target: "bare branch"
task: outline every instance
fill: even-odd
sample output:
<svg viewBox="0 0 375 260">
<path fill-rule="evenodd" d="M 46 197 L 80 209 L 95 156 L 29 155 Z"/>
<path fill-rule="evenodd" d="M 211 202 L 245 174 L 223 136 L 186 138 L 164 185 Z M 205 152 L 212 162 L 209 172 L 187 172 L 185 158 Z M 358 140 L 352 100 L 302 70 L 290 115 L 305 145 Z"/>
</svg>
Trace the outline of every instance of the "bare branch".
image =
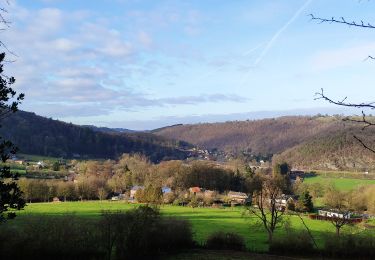
<svg viewBox="0 0 375 260">
<path fill-rule="evenodd" d="M 363 110 L 362 112 L 362 116 L 360 120 L 351 118 L 349 117 L 343 119 L 343 121 L 346 121 L 356 123 L 362 123 L 365 125 L 362 128 L 362 130 L 364 130 L 369 127 L 371 126 L 375 126 L 375 123 L 370 121 L 366 118 L 366 115 Z"/>
<path fill-rule="evenodd" d="M 345 102 L 347 98 L 345 97 L 343 100 L 339 101 L 335 101 L 325 95 L 324 92 L 323 87 L 320 92 L 315 93 L 316 98 L 313 99 L 317 100 L 322 99 L 327 101 L 330 103 L 341 106 L 349 107 L 362 108 L 366 108 L 375 109 L 375 107 L 374 102 L 364 103 L 357 103 L 359 104 L 353 103 L 349 103 Z"/>
<path fill-rule="evenodd" d="M 317 250 L 319 251 L 319 248 L 316 241 L 313 236 L 311 231 L 300 214 L 297 213 L 296 215 L 298 216 L 306 230 L 307 230 L 308 234 L 313 242 L 314 245 Z M 324 259 L 323 255 L 321 255 L 322 257 L 322 259 Z"/>
<path fill-rule="evenodd" d="M 319 22 L 317 23 L 333 23 L 344 24 L 350 26 L 359 27 L 364 28 L 375 29 L 375 26 L 371 25 L 373 24 L 362 22 L 364 21 L 357 22 L 353 21 L 351 22 L 347 21 L 344 17 L 342 17 L 339 19 L 337 19 L 333 17 L 329 19 L 325 18 L 316 17 L 312 14 L 310 14 L 311 18 L 311 20 L 315 20 Z"/>
<path fill-rule="evenodd" d="M 374 102 L 362 103 L 357 103 L 359 104 L 345 102 L 347 98 L 345 97 L 343 100 L 339 101 L 335 101 L 325 95 L 323 89 L 321 89 L 321 92 L 318 92 L 314 95 L 317 96 L 315 99 L 316 100 L 322 99 L 336 105 L 347 107 L 364 108 L 375 109 L 375 104 Z M 363 110 L 361 119 L 352 118 L 348 117 L 343 119 L 343 121 L 346 121 L 356 123 L 361 123 L 365 125 L 362 127 L 362 131 L 369 127 L 375 127 L 375 122 L 370 122 L 366 117 L 366 115 Z M 375 153 L 375 149 L 373 149 L 363 142 L 360 138 L 355 135 L 353 135 L 354 139 L 355 139 L 366 149 L 374 153 Z"/>
<path fill-rule="evenodd" d="M 375 153 L 375 150 L 371 148 L 367 145 L 359 138 L 357 136 L 353 135 L 353 139 L 354 138 L 366 149 L 372 152 L 373 153 Z"/>
</svg>

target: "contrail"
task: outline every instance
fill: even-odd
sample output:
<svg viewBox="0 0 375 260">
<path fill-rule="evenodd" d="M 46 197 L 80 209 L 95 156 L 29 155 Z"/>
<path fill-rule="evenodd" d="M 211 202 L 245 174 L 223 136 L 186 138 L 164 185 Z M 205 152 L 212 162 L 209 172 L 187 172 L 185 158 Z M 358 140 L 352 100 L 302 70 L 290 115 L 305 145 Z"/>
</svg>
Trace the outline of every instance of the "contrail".
<svg viewBox="0 0 375 260">
<path fill-rule="evenodd" d="M 290 24 L 294 22 L 296 19 L 313 0 L 307 0 L 303 6 L 298 10 L 296 12 L 288 22 L 276 32 L 276 33 L 271 39 L 268 43 L 265 48 L 261 53 L 254 63 L 254 66 L 256 66 L 261 62 L 264 57 L 272 47 L 275 42 L 282 33 L 288 28 Z"/>
</svg>

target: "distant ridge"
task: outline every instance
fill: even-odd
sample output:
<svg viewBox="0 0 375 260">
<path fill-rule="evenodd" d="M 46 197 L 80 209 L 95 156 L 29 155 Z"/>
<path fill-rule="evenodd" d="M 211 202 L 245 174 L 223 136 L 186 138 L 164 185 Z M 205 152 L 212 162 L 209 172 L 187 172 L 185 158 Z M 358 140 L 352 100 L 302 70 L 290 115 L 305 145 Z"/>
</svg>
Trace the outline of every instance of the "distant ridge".
<svg viewBox="0 0 375 260">
<path fill-rule="evenodd" d="M 165 129 L 171 128 L 172 127 L 183 126 L 183 124 L 175 124 L 171 125 L 158 128 L 151 130 L 147 131 L 151 133 L 156 133 L 164 130 Z"/>
<path fill-rule="evenodd" d="M 82 125 L 82 127 L 87 127 L 93 130 L 98 132 L 109 133 L 129 133 L 140 132 L 142 131 L 137 131 L 124 128 L 113 128 L 103 127 L 99 127 L 92 125 Z"/>
</svg>

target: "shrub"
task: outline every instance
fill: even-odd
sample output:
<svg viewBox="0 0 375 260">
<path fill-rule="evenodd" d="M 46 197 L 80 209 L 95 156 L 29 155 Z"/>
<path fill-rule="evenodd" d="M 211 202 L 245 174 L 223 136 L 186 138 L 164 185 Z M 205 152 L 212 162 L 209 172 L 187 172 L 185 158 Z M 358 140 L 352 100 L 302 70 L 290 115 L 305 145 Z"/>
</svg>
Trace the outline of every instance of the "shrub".
<svg viewBox="0 0 375 260">
<path fill-rule="evenodd" d="M 171 204 L 175 201 L 177 196 L 172 192 L 167 193 L 163 194 L 163 203 L 167 204 Z"/>
<path fill-rule="evenodd" d="M 281 237 L 274 237 L 270 245 L 269 250 L 272 253 L 286 255 L 307 255 L 315 253 L 314 245 L 309 234 L 305 231 L 291 231 L 289 230 L 285 236 Z"/>
<path fill-rule="evenodd" d="M 95 223 L 91 221 L 71 215 L 63 216 L 43 216 L 29 217 L 27 224 L 12 231 L 6 228 L 1 230 L 0 238 L 2 242 L 2 246 L 0 249 L 0 258 L 5 259 L 13 258 L 20 259 L 30 259 L 30 255 L 37 259 L 76 259 L 83 258 L 98 259 L 103 258 L 105 252 L 101 250 L 100 243 Z"/>
<path fill-rule="evenodd" d="M 375 238 L 372 234 L 366 235 L 357 234 L 357 235 L 350 234 L 348 235 L 341 235 L 338 237 L 335 235 L 326 235 L 325 240 L 324 247 L 323 251 L 326 256 L 344 258 L 375 258 Z"/>
<path fill-rule="evenodd" d="M 173 218 L 162 218 L 158 226 L 158 237 L 157 241 L 159 242 L 159 247 L 160 251 L 166 252 L 179 251 L 179 250 L 193 247 L 195 242 L 193 240 L 193 234 L 190 222 L 186 221 L 187 220 Z"/>
<path fill-rule="evenodd" d="M 125 212 L 112 213 L 108 212 L 103 213 L 102 221 L 100 227 L 101 227 L 102 239 L 107 255 L 111 255 L 114 251 L 116 259 L 129 259 L 149 257 L 157 255 L 162 252 L 168 252 L 185 248 L 190 248 L 193 244 L 192 233 L 191 228 L 189 223 L 183 220 L 179 220 L 170 218 L 161 218 L 158 209 L 146 206 L 141 206 L 135 209 Z"/>
<path fill-rule="evenodd" d="M 221 250 L 244 250 L 245 248 L 245 242 L 243 237 L 235 233 L 227 232 L 215 232 L 208 237 L 205 244 L 206 248 L 210 249 Z"/>
<path fill-rule="evenodd" d="M 199 203 L 196 197 L 194 195 L 191 199 L 191 200 L 187 205 L 190 207 L 195 208 L 199 206 Z"/>
<path fill-rule="evenodd" d="M 171 218 L 161 218 L 158 209 L 145 206 L 141 206 L 135 209 L 124 212 L 103 212 L 101 220 L 85 219 L 73 215 L 57 216 L 28 216 L 26 224 L 15 227 L 8 225 L 0 225 L 0 259 L 107 259 L 150 259 L 159 254 L 189 248 L 194 245 L 191 226 L 187 221 Z"/>
</svg>

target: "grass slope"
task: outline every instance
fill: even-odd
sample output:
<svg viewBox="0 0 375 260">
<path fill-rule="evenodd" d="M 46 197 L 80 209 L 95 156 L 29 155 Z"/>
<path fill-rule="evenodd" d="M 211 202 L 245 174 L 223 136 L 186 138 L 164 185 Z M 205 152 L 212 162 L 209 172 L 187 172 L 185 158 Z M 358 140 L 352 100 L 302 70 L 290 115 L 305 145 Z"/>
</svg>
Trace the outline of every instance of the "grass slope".
<svg viewBox="0 0 375 260">
<path fill-rule="evenodd" d="M 324 184 L 332 183 L 339 189 L 349 191 L 347 190 L 352 190 L 360 186 L 365 185 L 374 185 L 374 189 L 375 187 L 375 180 L 358 179 L 344 178 L 326 177 L 321 175 L 317 175 L 317 176 L 306 178 L 304 179 L 304 183 L 310 184 L 315 183 L 326 183 Z"/>
</svg>

